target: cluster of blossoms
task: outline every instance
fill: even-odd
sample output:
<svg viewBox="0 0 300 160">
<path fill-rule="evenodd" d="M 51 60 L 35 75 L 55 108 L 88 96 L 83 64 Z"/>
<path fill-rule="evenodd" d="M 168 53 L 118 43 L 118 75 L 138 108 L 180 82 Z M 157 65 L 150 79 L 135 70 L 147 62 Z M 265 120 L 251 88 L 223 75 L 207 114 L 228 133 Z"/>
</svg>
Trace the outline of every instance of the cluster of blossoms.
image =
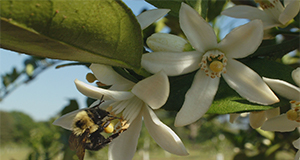
<svg viewBox="0 0 300 160">
<path fill-rule="evenodd" d="M 109 159 L 132 159 L 135 152 L 140 131 L 143 120 L 151 136 L 162 148 L 171 153 L 179 155 L 188 155 L 186 149 L 178 136 L 168 127 L 160 121 L 153 111 L 158 109 L 166 103 L 169 95 L 169 85 L 168 76 L 177 76 L 196 71 L 192 85 L 185 95 L 185 99 L 182 107 L 176 116 L 174 125 L 178 127 L 188 125 L 196 121 L 204 115 L 210 107 L 216 94 L 221 77 L 223 77 L 227 84 L 241 96 L 251 102 L 263 105 L 270 105 L 280 101 L 273 91 L 284 97 L 291 100 L 291 110 L 280 116 L 279 107 L 268 111 L 254 112 L 250 113 L 250 123 L 253 128 L 261 128 L 268 131 L 291 131 L 300 126 L 300 89 L 284 81 L 266 78 L 261 78 L 258 74 L 248 67 L 235 59 L 247 57 L 257 50 L 265 35 L 264 31 L 273 27 L 286 25 L 299 12 L 300 2 L 285 0 L 284 8 L 279 0 L 265 1 L 259 1 L 262 9 L 245 6 L 236 6 L 222 12 L 222 14 L 234 17 L 251 19 L 250 22 L 234 29 L 223 39 L 219 43 L 212 27 L 189 5 L 182 3 L 179 13 L 179 24 L 187 39 L 186 40 L 178 36 L 164 33 L 155 33 L 147 39 L 147 44 L 153 52 L 142 54 L 141 66 L 153 75 L 142 80 L 135 84 L 116 73 L 111 67 L 93 63 L 90 67 L 99 82 L 112 86 L 108 89 L 103 89 L 75 80 L 76 87 L 80 92 L 89 97 L 99 99 L 104 95 L 105 103 L 99 106 L 104 109 L 112 106 L 112 112 L 119 114 L 128 122 L 129 128 L 109 145 Z M 157 10 L 149 11 L 137 17 L 140 24 L 143 29 L 168 12 L 170 10 Z M 70 113 L 54 123 L 70 130 Z M 300 67 L 292 73 L 295 83 L 300 84 Z M 292 144 L 299 150 L 300 138 Z M 189 42 L 194 50 L 185 50 Z M 239 114 L 231 114 L 232 122 Z M 299 151 L 294 159 L 299 159 Z"/>
</svg>

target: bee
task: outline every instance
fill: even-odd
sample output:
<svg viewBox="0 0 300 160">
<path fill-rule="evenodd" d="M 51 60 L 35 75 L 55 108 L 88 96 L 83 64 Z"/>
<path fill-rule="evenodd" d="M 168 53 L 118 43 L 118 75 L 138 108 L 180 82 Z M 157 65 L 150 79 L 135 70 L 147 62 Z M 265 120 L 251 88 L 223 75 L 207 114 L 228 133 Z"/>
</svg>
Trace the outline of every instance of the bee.
<svg viewBox="0 0 300 160">
<path fill-rule="evenodd" d="M 85 149 L 95 151 L 99 150 L 104 147 L 108 144 L 114 139 L 118 137 L 121 133 L 125 131 L 128 127 L 123 119 L 112 114 L 108 111 L 99 108 L 99 106 L 103 101 L 101 100 L 99 104 L 93 107 L 78 112 L 73 120 L 72 125 L 72 133 L 69 138 L 69 145 L 71 149 L 76 151 L 76 155 L 78 156 L 79 160 L 83 160 L 85 153 Z M 116 121 L 117 119 L 119 125 L 113 125 L 111 121 Z M 103 135 L 103 133 L 111 134 L 107 136 Z"/>
</svg>

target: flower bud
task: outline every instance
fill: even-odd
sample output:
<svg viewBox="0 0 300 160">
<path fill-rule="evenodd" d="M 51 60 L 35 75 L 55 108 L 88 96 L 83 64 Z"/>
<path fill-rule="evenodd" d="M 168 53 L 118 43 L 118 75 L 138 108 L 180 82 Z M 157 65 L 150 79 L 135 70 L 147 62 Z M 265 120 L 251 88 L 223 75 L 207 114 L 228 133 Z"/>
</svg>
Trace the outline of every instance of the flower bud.
<svg viewBox="0 0 300 160">
<path fill-rule="evenodd" d="M 157 33 L 153 34 L 148 38 L 146 42 L 152 51 L 157 52 L 180 52 L 184 51 L 185 47 L 188 42 L 184 39 L 178 36 L 170 34 L 164 33 Z"/>
</svg>

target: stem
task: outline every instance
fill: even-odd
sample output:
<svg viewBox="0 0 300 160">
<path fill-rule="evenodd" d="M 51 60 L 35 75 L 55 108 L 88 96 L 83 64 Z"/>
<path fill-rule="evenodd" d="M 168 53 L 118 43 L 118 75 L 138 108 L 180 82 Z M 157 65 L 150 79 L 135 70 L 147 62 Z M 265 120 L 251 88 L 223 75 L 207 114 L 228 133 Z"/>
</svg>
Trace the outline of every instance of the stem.
<svg viewBox="0 0 300 160">
<path fill-rule="evenodd" d="M 142 68 L 136 69 L 137 68 L 133 69 L 136 74 L 137 72 L 137 74 L 142 76 L 146 78 L 147 77 L 151 76 L 152 74 L 146 71 L 146 70 Z"/>
</svg>

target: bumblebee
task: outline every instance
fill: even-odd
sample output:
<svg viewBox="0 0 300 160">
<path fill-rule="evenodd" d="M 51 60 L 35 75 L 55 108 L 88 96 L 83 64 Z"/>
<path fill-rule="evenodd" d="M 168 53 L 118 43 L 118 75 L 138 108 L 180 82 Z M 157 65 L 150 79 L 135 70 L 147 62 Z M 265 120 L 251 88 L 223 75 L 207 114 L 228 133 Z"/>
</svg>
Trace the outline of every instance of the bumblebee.
<svg viewBox="0 0 300 160">
<path fill-rule="evenodd" d="M 118 137 L 121 133 L 125 131 L 128 127 L 123 119 L 112 114 L 108 111 L 99 108 L 99 105 L 104 101 L 101 101 L 98 105 L 78 112 L 73 120 L 72 125 L 72 133 L 69 138 L 69 145 L 72 150 L 75 150 L 79 160 L 83 160 L 85 153 L 85 149 L 95 151 L 99 150 L 104 147 L 108 144 L 114 139 Z M 117 121 L 116 125 L 113 124 L 112 121 Z M 107 133 L 105 137 L 102 133 Z"/>
</svg>

